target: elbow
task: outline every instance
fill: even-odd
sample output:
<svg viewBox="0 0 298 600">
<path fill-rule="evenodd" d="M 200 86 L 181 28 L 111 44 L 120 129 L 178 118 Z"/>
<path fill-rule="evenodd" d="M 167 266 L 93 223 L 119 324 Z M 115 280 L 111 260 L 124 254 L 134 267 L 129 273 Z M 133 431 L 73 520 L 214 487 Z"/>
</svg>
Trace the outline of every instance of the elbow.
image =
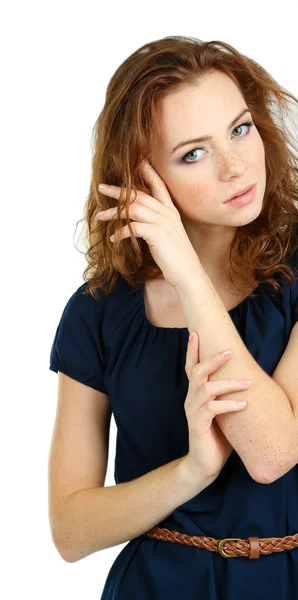
<svg viewBox="0 0 298 600">
<path fill-rule="evenodd" d="M 58 551 L 61 557 L 65 562 L 70 563 L 74 563 L 78 561 L 79 559 L 78 557 L 74 557 L 73 553 L 72 553 L 68 550 L 63 549 L 59 548 Z"/>
<path fill-rule="evenodd" d="M 75 556 L 75 553 L 70 548 L 66 548 L 64 544 L 58 543 L 58 541 L 52 536 L 53 541 L 56 549 L 63 560 L 68 563 L 73 563 L 78 561 L 79 560 L 78 556 Z"/>
<path fill-rule="evenodd" d="M 52 540 L 56 549 L 61 557 L 65 562 L 72 563 L 77 562 L 78 558 L 73 551 L 70 543 L 66 544 L 65 541 L 61 541 L 61 536 L 57 534 L 57 529 L 52 526 L 51 529 L 51 534 Z"/>
<path fill-rule="evenodd" d="M 270 470 L 268 467 L 263 469 L 262 471 L 261 468 L 256 476 L 255 472 L 253 478 L 257 483 L 265 484 L 269 484 L 273 483 L 279 479 L 288 472 L 291 468 L 292 467 L 287 467 L 278 469 L 277 470 L 276 465 L 274 469 L 273 466 Z"/>
<path fill-rule="evenodd" d="M 249 466 L 245 465 L 248 473 L 252 479 L 258 483 L 263 484 L 270 484 L 277 480 L 280 476 L 276 474 L 276 469 L 273 473 L 273 470 L 268 467 L 268 465 L 265 467 L 259 468 L 257 472 L 255 467 L 251 468 L 249 464 Z"/>
<path fill-rule="evenodd" d="M 267 475 L 264 475 L 264 472 L 261 476 L 259 475 L 253 477 L 254 481 L 261 484 L 270 484 L 274 482 L 279 477 L 272 478 Z"/>
<path fill-rule="evenodd" d="M 93 552 L 91 551 L 87 551 L 74 542 L 74 540 L 69 538 L 68 539 L 59 537 L 58 539 L 53 533 L 52 535 L 53 540 L 56 548 L 59 554 L 64 561 L 68 563 L 75 563 L 81 560 Z M 101 548 L 97 550 L 101 550 Z"/>
<path fill-rule="evenodd" d="M 287 461 L 280 461 L 279 464 L 273 464 L 264 466 L 260 468 L 257 474 L 254 472 L 253 478 L 256 482 L 264 484 L 268 484 L 273 483 L 279 479 L 283 476 L 294 467 L 296 463 L 291 462 Z"/>
</svg>

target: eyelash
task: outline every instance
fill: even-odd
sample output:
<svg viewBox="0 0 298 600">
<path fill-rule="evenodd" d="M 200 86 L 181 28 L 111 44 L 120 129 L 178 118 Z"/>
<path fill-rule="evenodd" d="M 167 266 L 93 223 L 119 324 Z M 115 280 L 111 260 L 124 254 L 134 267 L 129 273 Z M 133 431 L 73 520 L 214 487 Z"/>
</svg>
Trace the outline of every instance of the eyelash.
<svg viewBox="0 0 298 600">
<path fill-rule="evenodd" d="M 187 162 L 186 159 L 189 155 L 190 154 L 196 150 L 204 150 L 204 148 L 198 147 L 190 151 L 185 155 L 182 157 L 181 162 L 182 163 L 187 164 L 196 163 L 200 161 L 201 159 L 196 160 L 198 161 L 193 161 Z M 254 122 L 253 121 L 249 121 L 249 122 L 242 123 L 242 124 L 235 127 L 234 129 L 238 129 L 240 127 L 246 126 L 249 128 L 248 129 L 247 133 L 242 136 L 236 136 L 236 138 L 238 137 L 242 138 L 248 135 L 249 135 L 251 127 L 254 126 Z"/>
</svg>

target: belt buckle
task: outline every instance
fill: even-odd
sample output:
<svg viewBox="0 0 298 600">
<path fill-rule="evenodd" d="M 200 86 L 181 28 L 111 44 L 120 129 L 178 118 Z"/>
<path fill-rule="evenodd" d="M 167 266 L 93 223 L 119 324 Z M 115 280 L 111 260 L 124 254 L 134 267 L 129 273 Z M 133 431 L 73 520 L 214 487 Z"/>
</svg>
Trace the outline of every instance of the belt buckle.
<svg viewBox="0 0 298 600">
<path fill-rule="evenodd" d="M 242 539 L 240 538 L 225 538 L 220 541 L 218 549 L 220 554 L 224 557 L 226 558 L 239 557 L 239 555 L 235 554 L 226 554 L 225 550 L 224 549 L 224 544 L 228 541 L 238 541 Z"/>
</svg>

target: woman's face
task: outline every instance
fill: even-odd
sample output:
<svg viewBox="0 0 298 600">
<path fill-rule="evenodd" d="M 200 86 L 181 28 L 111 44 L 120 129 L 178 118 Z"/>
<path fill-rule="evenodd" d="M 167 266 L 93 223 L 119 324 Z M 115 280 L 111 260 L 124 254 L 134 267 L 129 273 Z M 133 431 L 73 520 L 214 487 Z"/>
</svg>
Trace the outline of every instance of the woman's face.
<svg viewBox="0 0 298 600">
<path fill-rule="evenodd" d="M 178 92 L 169 95 L 160 102 L 158 113 L 158 139 L 152 151 L 150 158 L 152 165 L 166 184 L 172 200 L 179 212 L 186 231 L 195 249 L 202 252 L 202 241 L 218 248 L 220 239 L 223 245 L 234 236 L 235 228 L 249 223 L 257 218 L 261 211 L 266 184 L 265 155 L 263 143 L 255 124 L 251 127 L 242 124 L 253 120 L 249 111 L 238 117 L 248 106 L 238 88 L 228 76 L 218 70 L 202 77 L 196 86 L 188 86 Z M 224 204 L 225 200 L 247 186 L 257 183 L 255 199 L 245 206 L 233 206 Z M 175 150 L 179 143 L 208 135 L 212 136 L 208 141 L 190 142 Z M 237 118 L 235 124 L 230 123 Z"/>
</svg>

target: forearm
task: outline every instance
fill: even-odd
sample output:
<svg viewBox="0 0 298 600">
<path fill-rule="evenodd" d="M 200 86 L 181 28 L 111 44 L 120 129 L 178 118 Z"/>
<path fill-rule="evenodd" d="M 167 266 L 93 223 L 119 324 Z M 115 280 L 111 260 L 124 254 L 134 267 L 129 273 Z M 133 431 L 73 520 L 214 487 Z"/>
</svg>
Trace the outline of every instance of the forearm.
<svg viewBox="0 0 298 600">
<path fill-rule="evenodd" d="M 247 400 L 247 405 L 241 412 L 221 414 L 214 417 L 225 436 L 241 458 L 251 476 L 255 479 L 265 483 L 275 480 L 287 471 L 288 445 L 294 441 L 295 427 L 294 417 L 289 400 L 283 391 L 263 370 L 257 363 L 244 344 L 228 312 L 203 268 L 199 267 L 192 277 L 175 288 L 181 304 L 189 331 L 194 330 L 199 334 L 199 344 L 200 360 L 227 348 L 232 348 L 233 357 L 208 378 L 211 382 L 221 379 L 247 378 L 252 380 L 251 386 L 246 390 L 223 395 L 220 399 Z"/>
<path fill-rule="evenodd" d="M 182 457 L 164 465 L 134 480 L 107 487 L 93 488 L 80 490 L 70 495 L 59 518 L 61 522 L 58 547 L 61 555 L 67 562 L 75 562 L 95 552 L 124 543 L 146 532 L 171 514 L 179 506 L 192 498 L 208 486 L 212 482 L 202 478 L 189 467 L 186 457 Z"/>
</svg>

